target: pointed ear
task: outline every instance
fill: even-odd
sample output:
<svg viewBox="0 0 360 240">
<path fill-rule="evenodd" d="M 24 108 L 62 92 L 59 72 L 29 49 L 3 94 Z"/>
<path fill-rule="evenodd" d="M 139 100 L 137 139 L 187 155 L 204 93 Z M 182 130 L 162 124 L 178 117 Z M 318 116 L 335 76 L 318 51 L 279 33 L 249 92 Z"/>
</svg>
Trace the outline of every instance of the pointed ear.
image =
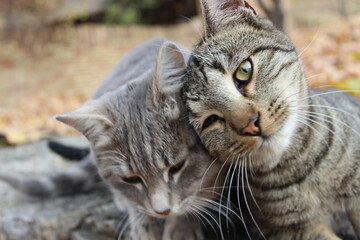
<svg viewBox="0 0 360 240">
<path fill-rule="evenodd" d="M 56 115 L 55 116 L 56 119 L 74 128 L 83 134 L 90 142 L 95 148 L 106 143 L 110 140 L 106 130 L 114 126 L 113 122 L 109 118 L 109 117 L 102 113 L 100 104 L 95 104 L 95 100 L 91 102 L 89 102 L 77 110 L 68 113 Z"/>
<path fill-rule="evenodd" d="M 163 44 L 159 52 L 156 65 L 155 73 L 153 81 L 153 93 L 154 101 L 155 105 L 159 105 L 165 107 L 165 113 L 168 117 L 172 118 L 176 118 L 179 114 L 179 104 L 181 104 L 180 92 L 183 84 L 182 78 L 186 72 L 186 65 L 184 57 L 179 47 L 174 43 L 168 41 Z"/>
<path fill-rule="evenodd" d="M 201 3 L 204 20 L 205 26 L 205 35 L 208 36 L 213 34 L 224 27 L 231 23 L 240 23 L 244 21 L 249 15 L 255 16 L 256 14 L 255 10 L 244 0 L 202 0 Z"/>
</svg>

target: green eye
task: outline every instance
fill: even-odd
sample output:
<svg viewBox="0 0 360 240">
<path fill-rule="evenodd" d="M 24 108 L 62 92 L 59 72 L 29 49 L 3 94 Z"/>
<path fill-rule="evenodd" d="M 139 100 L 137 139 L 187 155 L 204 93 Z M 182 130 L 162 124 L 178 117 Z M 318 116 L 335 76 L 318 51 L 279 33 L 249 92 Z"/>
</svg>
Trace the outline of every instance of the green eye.
<svg viewBox="0 0 360 240">
<path fill-rule="evenodd" d="M 237 81 L 249 81 L 252 75 L 253 69 L 252 62 L 248 59 L 241 63 L 235 74 L 235 77 Z"/>
</svg>

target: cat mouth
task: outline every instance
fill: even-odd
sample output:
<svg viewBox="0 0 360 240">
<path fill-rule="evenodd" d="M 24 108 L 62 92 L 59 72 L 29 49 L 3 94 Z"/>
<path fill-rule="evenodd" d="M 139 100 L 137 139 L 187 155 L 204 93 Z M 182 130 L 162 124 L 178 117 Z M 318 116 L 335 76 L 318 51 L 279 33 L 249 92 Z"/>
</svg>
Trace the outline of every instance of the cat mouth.
<svg viewBox="0 0 360 240">
<path fill-rule="evenodd" d="M 283 126 L 279 126 L 276 130 L 270 133 L 265 134 L 264 131 L 262 135 L 258 136 L 255 137 L 257 137 L 261 140 L 261 144 L 260 145 L 257 149 L 259 149 L 259 150 L 263 148 L 264 148 L 265 145 L 269 144 L 274 137 L 283 129 Z"/>
</svg>

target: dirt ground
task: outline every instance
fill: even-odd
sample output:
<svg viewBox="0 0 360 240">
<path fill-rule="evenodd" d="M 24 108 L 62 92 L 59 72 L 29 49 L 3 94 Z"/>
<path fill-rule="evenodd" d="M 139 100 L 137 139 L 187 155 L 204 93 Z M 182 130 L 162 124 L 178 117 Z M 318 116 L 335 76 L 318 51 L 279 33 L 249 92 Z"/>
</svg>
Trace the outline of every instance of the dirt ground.
<svg viewBox="0 0 360 240">
<path fill-rule="evenodd" d="M 0 134 L 5 134 L 10 142 L 15 144 L 34 140 L 54 134 L 74 134 L 74 131 L 53 119 L 52 115 L 73 110 L 80 106 L 83 102 L 91 96 L 99 82 L 105 77 L 115 63 L 127 52 L 136 46 L 152 38 L 160 36 L 168 38 L 191 48 L 201 35 L 202 27 L 199 19 L 195 19 L 187 23 L 165 27 L 155 26 L 137 26 L 127 27 L 96 25 L 81 25 L 74 28 L 66 28 L 58 29 L 52 33 L 48 40 L 44 39 L 37 41 L 36 35 L 31 45 L 23 46 L 17 41 L 9 41 L 1 43 L 0 56 Z M 355 92 L 360 89 L 360 16 L 353 16 L 346 20 L 319 25 L 313 28 L 287 30 L 290 37 L 294 42 L 305 63 L 307 75 L 312 86 L 334 86 Z"/>
</svg>

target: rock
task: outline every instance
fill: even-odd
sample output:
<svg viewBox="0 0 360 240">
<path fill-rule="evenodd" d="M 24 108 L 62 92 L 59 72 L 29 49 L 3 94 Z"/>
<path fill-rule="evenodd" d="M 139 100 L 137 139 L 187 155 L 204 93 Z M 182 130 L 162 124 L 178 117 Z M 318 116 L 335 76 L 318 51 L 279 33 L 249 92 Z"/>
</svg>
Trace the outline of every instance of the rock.
<svg viewBox="0 0 360 240">
<path fill-rule="evenodd" d="M 0 29 L 12 30 L 19 29 L 23 30 L 27 28 L 42 27 L 50 25 L 57 22 L 67 22 L 95 15 L 104 12 L 111 1 L 112 0 L 57 0 L 48 4 L 38 3 L 34 0 L 32 5 L 22 3 L 18 4 L 5 3 L 2 9 L 0 5 Z"/>
<path fill-rule="evenodd" d="M 90 193 L 81 193 L 75 196 L 47 199 L 43 199 L 27 196 L 13 189 L 4 183 L 0 181 L 0 240 L 69 240 L 80 240 L 84 239 L 91 240 L 95 240 L 115 239 L 116 231 L 125 215 L 117 210 L 112 200 L 111 195 L 105 185 L 101 183 Z M 13 147 L 6 147 L 0 148 L 0 163 L 2 171 L 29 176 L 33 176 L 51 174 L 61 171 L 77 163 L 67 161 L 50 152 L 47 147 L 46 141 L 45 140 L 31 144 Z M 61 140 L 65 143 L 71 144 L 75 143 L 80 147 L 79 142 L 83 142 L 82 146 L 87 145 L 83 139 L 75 138 L 62 138 Z"/>
</svg>

